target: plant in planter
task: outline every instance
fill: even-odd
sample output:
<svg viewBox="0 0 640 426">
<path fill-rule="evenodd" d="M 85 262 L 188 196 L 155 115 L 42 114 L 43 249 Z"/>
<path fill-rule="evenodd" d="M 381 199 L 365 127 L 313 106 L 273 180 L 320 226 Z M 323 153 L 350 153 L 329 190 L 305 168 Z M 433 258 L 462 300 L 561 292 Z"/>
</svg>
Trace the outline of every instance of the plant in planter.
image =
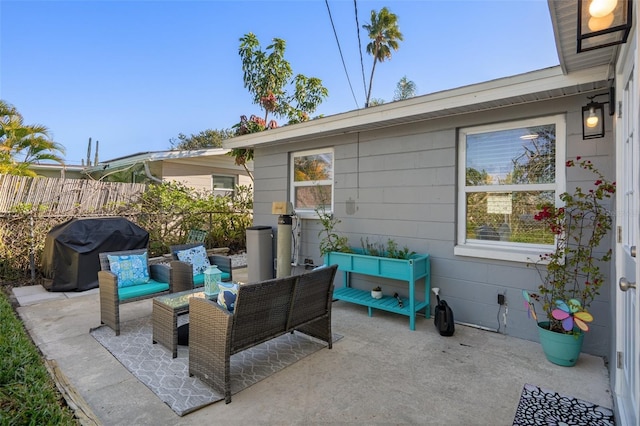
<svg viewBox="0 0 640 426">
<path fill-rule="evenodd" d="M 320 244 L 320 251 L 322 255 L 324 255 L 330 252 L 339 252 L 350 253 L 352 251 L 348 244 L 348 237 L 339 235 L 335 228 L 341 221 L 330 213 L 328 213 L 323 207 L 315 209 L 323 229 L 318 233 L 318 237 L 322 237 Z"/>
<path fill-rule="evenodd" d="M 375 299 L 381 299 L 383 296 L 383 294 L 380 286 L 375 286 L 371 291 L 371 297 Z"/>
<path fill-rule="evenodd" d="M 379 242 L 370 243 L 368 237 L 361 240 L 362 253 L 367 255 L 385 257 L 399 259 L 408 259 L 415 254 L 414 250 L 410 252 L 406 246 L 401 249 L 398 249 L 398 244 L 392 239 L 388 238 L 386 246 L 383 243 Z"/>
<path fill-rule="evenodd" d="M 348 238 L 339 234 L 336 227 L 341 221 L 323 208 L 318 208 L 316 211 L 323 229 L 318 233 L 318 237 L 322 237 L 319 245 L 322 256 L 330 252 L 353 253 L 355 252 L 348 244 Z M 394 259 L 409 259 L 416 254 L 414 251 L 409 251 L 408 247 L 398 248 L 398 244 L 391 238 L 388 239 L 386 245 L 380 242 L 369 242 L 369 238 L 361 238 L 361 250 L 360 254 L 379 257 L 386 257 Z"/>
<path fill-rule="evenodd" d="M 544 229 L 555 237 L 555 246 L 552 252 L 541 255 L 535 265 L 541 279 L 537 294 L 523 290 L 523 295 L 531 317 L 538 321 L 534 303 L 539 303 L 546 318 L 538 322 L 543 347 L 549 361 L 562 365 L 574 365 L 581 347 L 565 361 L 559 361 L 560 354 L 548 355 L 543 338 L 544 332 L 555 334 L 554 339 L 561 335 L 569 335 L 576 345 L 581 345 L 584 332 L 589 330 L 588 323 L 594 319 L 587 311 L 604 283 L 603 264 L 610 261 L 612 252 L 610 248 L 603 253 L 597 251 L 601 242 L 612 228 L 612 218 L 604 200 L 612 197 L 615 192 L 615 182 L 608 181 L 598 169 L 588 160 L 581 160 L 578 156 L 576 161 L 570 160 L 566 162 L 566 167 L 579 167 L 596 175 L 594 187 L 585 191 L 578 186 L 573 193 L 565 192 L 559 196 L 564 206 L 557 207 L 550 202 L 538 206 L 539 211 L 533 218 L 545 225 Z"/>
</svg>

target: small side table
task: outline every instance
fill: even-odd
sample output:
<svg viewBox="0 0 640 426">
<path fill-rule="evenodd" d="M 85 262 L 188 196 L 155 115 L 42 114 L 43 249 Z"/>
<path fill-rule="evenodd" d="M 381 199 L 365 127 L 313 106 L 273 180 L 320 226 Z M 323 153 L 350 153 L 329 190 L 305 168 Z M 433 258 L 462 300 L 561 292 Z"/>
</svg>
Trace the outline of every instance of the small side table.
<svg viewBox="0 0 640 426">
<path fill-rule="evenodd" d="M 211 300 L 217 299 L 217 294 L 209 295 L 205 294 L 202 287 L 198 288 L 156 297 L 153 299 L 152 320 L 153 338 L 153 343 L 159 343 L 172 351 L 172 358 L 177 358 L 178 334 L 177 319 L 178 315 L 189 312 L 189 298 L 194 297 L 207 298 Z"/>
</svg>

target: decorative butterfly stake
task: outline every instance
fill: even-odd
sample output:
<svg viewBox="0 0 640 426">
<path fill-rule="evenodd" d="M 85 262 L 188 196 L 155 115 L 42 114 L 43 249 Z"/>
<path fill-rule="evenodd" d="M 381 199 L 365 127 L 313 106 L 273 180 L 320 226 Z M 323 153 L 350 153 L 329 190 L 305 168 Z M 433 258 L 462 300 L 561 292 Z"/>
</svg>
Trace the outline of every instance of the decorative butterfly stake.
<svg viewBox="0 0 640 426">
<path fill-rule="evenodd" d="M 556 300 L 556 306 L 559 308 L 552 310 L 552 315 L 556 320 L 561 320 L 564 330 L 569 331 L 573 330 L 574 324 L 584 331 L 589 331 L 589 326 L 585 323 L 593 321 L 593 316 L 582 308 L 580 301 L 573 299 L 569 299 L 568 304 L 561 300 Z"/>
<path fill-rule="evenodd" d="M 528 315 L 529 318 L 533 317 L 533 319 L 537 321 L 537 315 L 535 311 L 535 307 L 528 292 L 526 290 L 522 290 L 522 293 L 525 300 L 524 304 L 527 309 Z"/>
</svg>

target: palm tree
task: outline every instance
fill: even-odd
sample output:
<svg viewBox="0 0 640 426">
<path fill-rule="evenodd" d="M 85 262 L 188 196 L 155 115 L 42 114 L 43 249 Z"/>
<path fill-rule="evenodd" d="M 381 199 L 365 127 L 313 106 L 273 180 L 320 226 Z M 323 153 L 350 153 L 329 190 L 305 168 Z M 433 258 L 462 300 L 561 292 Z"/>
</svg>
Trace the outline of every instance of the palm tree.
<svg viewBox="0 0 640 426">
<path fill-rule="evenodd" d="M 395 92 L 394 101 L 408 99 L 415 96 L 416 88 L 416 84 L 405 76 L 403 76 L 397 84 Z"/>
<path fill-rule="evenodd" d="M 369 100 L 368 106 L 374 106 L 381 105 L 385 103 L 385 100 L 381 98 L 373 98 Z"/>
<path fill-rule="evenodd" d="M 371 10 L 371 23 L 363 25 L 363 28 L 368 31 L 369 36 L 372 41 L 366 46 L 367 53 L 371 54 L 374 58 L 365 106 L 368 107 L 371 93 L 373 78 L 377 62 L 384 62 L 384 60 L 391 58 L 391 50 L 398 50 L 399 46 L 398 41 L 402 41 L 403 37 L 397 25 L 397 16 L 384 7 L 376 14 L 375 10 Z"/>
<path fill-rule="evenodd" d="M 30 176 L 37 176 L 30 168 L 30 165 L 46 160 L 52 161 L 64 164 L 63 159 L 57 153 L 64 154 L 65 150 L 63 146 L 51 140 L 48 128 L 42 125 L 24 125 L 22 116 L 14 106 L 0 99 L 0 173 Z"/>
</svg>

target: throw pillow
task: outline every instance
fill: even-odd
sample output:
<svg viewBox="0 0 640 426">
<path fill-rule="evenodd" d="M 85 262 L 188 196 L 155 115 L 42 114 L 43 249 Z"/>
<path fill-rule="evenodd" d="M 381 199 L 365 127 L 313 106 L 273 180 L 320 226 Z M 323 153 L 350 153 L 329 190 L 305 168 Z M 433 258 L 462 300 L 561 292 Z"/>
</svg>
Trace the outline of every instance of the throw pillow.
<svg viewBox="0 0 640 426">
<path fill-rule="evenodd" d="M 205 247 L 200 245 L 192 248 L 179 251 L 175 252 L 177 256 L 180 261 L 192 264 L 193 270 L 193 275 L 202 274 L 211 265 L 208 258 Z"/>
<path fill-rule="evenodd" d="M 228 310 L 232 314 L 234 311 L 235 305 L 237 301 L 237 296 L 239 287 L 238 284 L 234 284 L 230 283 L 222 282 L 218 283 L 219 289 L 217 303 L 221 306 Z"/>
<path fill-rule="evenodd" d="M 135 255 L 122 255 L 118 256 L 114 255 L 107 255 L 109 260 L 110 270 L 117 276 L 118 282 L 118 287 L 126 287 L 141 284 L 148 283 L 150 279 L 149 275 L 147 254 L 145 251 L 143 254 Z"/>
</svg>

